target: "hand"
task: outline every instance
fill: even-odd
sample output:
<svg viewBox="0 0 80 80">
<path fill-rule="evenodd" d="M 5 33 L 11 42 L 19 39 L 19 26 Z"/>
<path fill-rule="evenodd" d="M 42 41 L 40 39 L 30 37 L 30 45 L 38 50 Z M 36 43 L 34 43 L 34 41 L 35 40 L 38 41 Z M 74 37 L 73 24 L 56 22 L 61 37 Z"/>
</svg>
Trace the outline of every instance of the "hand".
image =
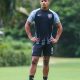
<svg viewBox="0 0 80 80">
<path fill-rule="evenodd" d="M 50 40 L 53 44 L 58 42 L 58 40 L 52 37 L 51 36 Z"/>
<path fill-rule="evenodd" d="M 33 42 L 35 42 L 39 41 L 39 38 L 33 37 L 29 39 Z"/>
</svg>

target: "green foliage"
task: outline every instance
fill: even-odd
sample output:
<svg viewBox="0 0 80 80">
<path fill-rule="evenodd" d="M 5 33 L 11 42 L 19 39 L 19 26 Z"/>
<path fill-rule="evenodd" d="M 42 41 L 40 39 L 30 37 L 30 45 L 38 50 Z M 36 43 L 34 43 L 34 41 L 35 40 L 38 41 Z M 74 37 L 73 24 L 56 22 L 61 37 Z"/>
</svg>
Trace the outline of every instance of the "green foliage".
<svg viewBox="0 0 80 80">
<path fill-rule="evenodd" d="M 11 19 L 11 17 L 12 17 L 15 6 L 15 0 L 0 0 L 0 20 L 4 21 L 4 23 Z"/>
<path fill-rule="evenodd" d="M 59 14 L 61 21 L 61 22 L 63 26 L 63 33 L 58 44 L 57 49 L 58 50 L 56 56 L 60 56 L 71 57 L 75 57 L 76 55 L 76 53 L 78 53 L 77 56 L 80 57 L 80 51 L 79 53 L 80 45 L 80 29 L 79 24 L 80 26 L 80 19 L 79 21 L 80 13 L 79 15 L 80 9 L 80 4 L 79 0 L 72 0 L 74 1 L 70 0 L 56 0 L 58 1 L 54 0 L 51 6 L 52 9 Z"/>
<path fill-rule="evenodd" d="M 76 51 L 75 55 L 78 57 L 80 57 L 80 46 L 79 46 Z"/>
<path fill-rule="evenodd" d="M 12 38 L 8 37 L 9 38 L 4 38 L 7 40 L 3 40 L 0 44 L 0 66 L 16 66 L 25 65 L 29 65 L 31 61 L 31 46 L 32 46 L 30 42 L 26 42 L 26 40 L 24 41 L 25 40 L 20 41 L 12 40 Z"/>
<path fill-rule="evenodd" d="M 49 0 L 51 1 L 50 6 L 51 9 L 59 14 L 61 22 L 63 26 L 63 33 L 56 48 L 54 48 L 55 50 L 54 49 L 55 53 L 55 56 L 73 57 L 78 56 L 76 57 L 80 57 L 80 18 L 79 20 L 80 14 L 79 15 L 80 9 L 80 1 L 78 0 L 72 0 L 74 1 L 70 0 Z M 13 38 L 18 40 L 18 39 L 26 37 L 26 33 L 24 29 L 24 25 L 28 16 L 29 15 L 26 15 L 22 13 L 17 11 L 16 8 L 17 7 L 21 7 L 25 8 L 28 13 L 29 13 L 34 9 L 40 7 L 39 2 L 38 0 L 34 0 L 34 4 L 33 5 L 33 0 L 0 0 L 0 22 L 2 21 L 4 24 L 5 30 L 4 28 L 5 32 L 5 36 L 8 36 L 9 35 L 13 37 Z M 12 8 L 11 6 L 12 3 Z M 8 15 L 10 16 L 7 16 Z"/>
</svg>

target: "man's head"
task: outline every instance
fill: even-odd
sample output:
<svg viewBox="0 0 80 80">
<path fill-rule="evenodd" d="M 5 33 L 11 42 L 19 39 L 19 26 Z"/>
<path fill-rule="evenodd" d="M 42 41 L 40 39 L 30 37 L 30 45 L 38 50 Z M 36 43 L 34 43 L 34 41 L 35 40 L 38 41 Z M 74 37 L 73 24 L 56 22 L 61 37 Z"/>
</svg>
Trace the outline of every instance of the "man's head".
<svg viewBox="0 0 80 80">
<path fill-rule="evenodd" d="M 49 0 L 40 0 L 41 8 L 44 9 L 48 9 L 49 4 Z"/>
</svg>

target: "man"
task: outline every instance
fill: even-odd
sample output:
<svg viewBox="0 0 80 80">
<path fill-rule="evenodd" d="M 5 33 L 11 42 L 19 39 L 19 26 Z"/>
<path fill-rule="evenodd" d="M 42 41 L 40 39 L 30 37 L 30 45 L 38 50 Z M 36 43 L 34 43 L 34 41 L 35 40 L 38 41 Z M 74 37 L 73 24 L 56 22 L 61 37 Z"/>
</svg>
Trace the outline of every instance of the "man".
<svg viewBox="0 0 80 80">
<path fill-rule="evenodd" d="M 28 36 L 31 41 L 35 43 L 33 46 L 32 53 L 32 61 L 30 70 L 29 79 L 29 80 L 33 80 L 34 78 L 35 73 L 36 71 L 37 65 L 39 58 L 42 54 L 43 52 L 43 80 L 47 80 L 48 76 L 49 68 L 49 61 L 51 54 L 51 50 L 52 44 L 53 44 L 57 43 L 62 32 L 62 26 L 61 24 L 58 16 L 54 11 L 50 10 L 48 6 L 49 6 L 49 0 L 40 0 L 40 2 L 41 8 L 37 9 L 32 11 L 27 20 L 25 25 L 25 29 Z M 35 23 L 35 37 L 32 37 L 32 35 L 30 29 L 30 24 L 34 21 Z M 55 24 L 57 28 L 57 32 L 55 37 L 56 38 L 52 37 L 52 31 Z"/>
</svg>

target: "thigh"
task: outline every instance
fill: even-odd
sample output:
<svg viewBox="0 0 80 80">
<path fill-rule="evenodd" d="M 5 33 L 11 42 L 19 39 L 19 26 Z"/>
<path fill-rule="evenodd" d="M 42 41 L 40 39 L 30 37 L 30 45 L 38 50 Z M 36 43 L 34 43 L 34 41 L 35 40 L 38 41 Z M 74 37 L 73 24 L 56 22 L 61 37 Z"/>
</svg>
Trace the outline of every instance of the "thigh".
<svg viewBox="0 0 80 80">
<path fill-rule="evenodd" d="M 52 46 L 49 44 L 48 44 L 44 46 L 43 51 L 43 55 L 46 56 L 51 56 L 51 50 Z"/>
<path fill-rule="evenodd" d="M 42 45 L 39 45 L 35 44 L 34 46 L 33 44 L 32 52 L 32 56 L 41 56 L 42 50 Z"/>
</svg>

